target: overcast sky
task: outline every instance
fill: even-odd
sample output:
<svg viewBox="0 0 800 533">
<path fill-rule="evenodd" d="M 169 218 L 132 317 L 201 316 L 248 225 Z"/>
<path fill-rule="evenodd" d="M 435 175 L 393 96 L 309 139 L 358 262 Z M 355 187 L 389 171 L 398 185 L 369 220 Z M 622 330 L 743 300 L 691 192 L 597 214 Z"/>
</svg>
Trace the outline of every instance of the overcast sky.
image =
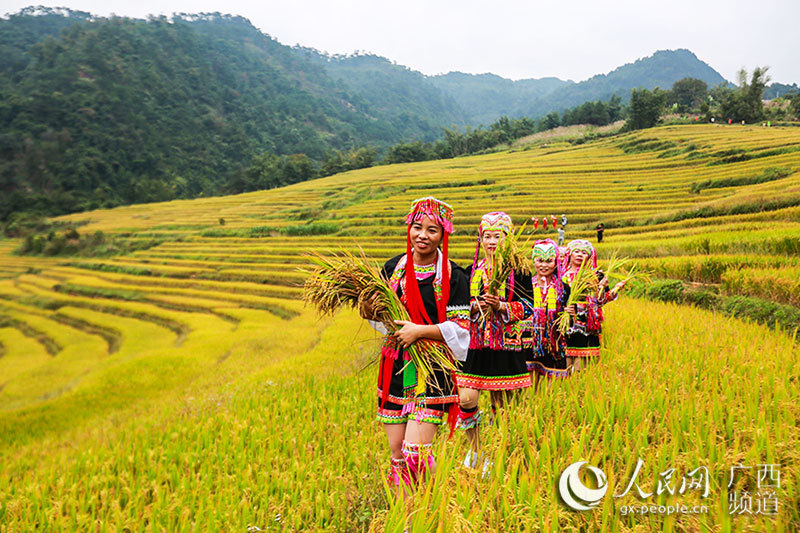
<svg viewBox="0 0 800 533">
<path fill-rule="evenodd" d="M 361 0 L 324 1 L 320 0 L 139 0 L 135 2 L 119 0 L 58 0 L 52 3 L 20 0 L 0 0 L 0 13 L 12 13 L 30 4 L 67 7 L 105 16 L 111 14 L 143 18 L 149 14 L 219 12 L 240 15 L 285 45 L 299 44 L 332 53 L 372 52 L 429 75 L 454 71 L 473 73 L 491 72 L 510 79 L 537 78 L 552 76 L 579 81 L 664 49 L 688 48 L 728 79 L 735 82 L 737 69 L 768 65 L 773 82 L 800 83 L 800 0 L 677 0 L 656 2 L 651 0 L 595 0 L 539 1 L 409 0 L 389 2 Z"/>
</svg>

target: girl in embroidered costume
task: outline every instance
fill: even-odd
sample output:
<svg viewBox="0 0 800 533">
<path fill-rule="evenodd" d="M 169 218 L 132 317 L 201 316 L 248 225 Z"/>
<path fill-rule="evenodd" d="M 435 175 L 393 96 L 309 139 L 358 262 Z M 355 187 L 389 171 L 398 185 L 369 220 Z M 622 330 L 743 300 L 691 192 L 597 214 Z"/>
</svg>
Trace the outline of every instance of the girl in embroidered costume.
<svg viewBox="0 0 800 533">
<path fill-rule="evenodd" d="M 436 366 L 425 382 L 418 382 L 416 369 L 403 350 L 419 339 L 424 338 L 442 342 L 449 348 L 456 359 L 463 360 L 466 356 L 469 344 L 469 311 L 468 280 L 463 270 L 448 259 L 448 239 L 453 230 L 453 210 L 449 205 L 432 197 L 415 200 L 406 219 L 408 227 L 406 252 L 387 261 L 383 268 L 383 274 L 408 310 L 411 320 L 397 322 L 403 327 L 393 335 L 386 337 L 382 350 L 378 383 L 378 420 L 383 423 L 391 452 L 390 484 L 410 490 L 435 464 L 431 449 L 434 436 L 446 413 L 450 424 L 454 428 L 458 409 L 458 394 L 452 373 Z M 363 317 L 371 320 L 371 309 L 362 309 Z"/>
<path fill-rule="evenodd" d="M 573 372 L 580 370 L 584 366 L 584 362 L 600 355 L 601 335 L 603 317 L 602 306 L 606 303 L 616 299 L 619 292 L 624 286 L 626 282 L 620 282 L 612 289 L 608 291 L 608 279 L 597 267 L 597 258 L 595 249 L 589 241 L 578 239 L 568 243 L 564 261 L 565 266 L 562 280 L 570 286 L 584 261 L 590 261 L 598 281 L 599 292 L 588 297 L 585 304 L 576 304 L 574 309 L 569 310 L 572 317 L 571 326 L 567 333 L 566 344 L 567 365 L 572 368 Z"/>
<path fill-rule="evenodd" d="M 569 376 L 565 355 L 565 340 L 558 330 L 556 324 L 557 317 L 565 310 L 565 304 L 569 296 L 569 286 L 561 280 L 561 268 L 557 244 L 550 239 L 536 241 L 533 247 L 532 254 L 534 269 L 532 284 L 532 298 L 533 312 L 529 324 L 532 336 L 525 346 L 530 348 L 528 353 L 527 368 L 538 387 L 541 376 L 552 378 Z"/>
<path fill-rule="evenodd" d="M 470 281 L 470 313 L 471 319 L 469 352 L 461 370 L 456 373 L 460 401 L 459 426 L 465 430 L 472 447 L 464 462 L 465 466 L 477 467 L 479 442 L 478 437 L 478 424 L 481 418 L 477 407 L 481 389 L 490 391 L 493 411 L 502 406 L 513 392 L 531 385 L 522 350 L 522 334 L 519 321 L 531 316 L 532 310 L 530 302 L 530 277 L 517 272 L 512 273 L 499 290 L 500 295 L 489 294 L 488 290 L 494 264 L 494 254 L 501 242 L 513 229 L 511 217 L 504 212 L 492 212 L 483 216 L 479 226 L 479 238 L 473 263 L 467 270 Z M 477 260 L 480 248 L 484 250 L 484 259 Z"/>
</svg>

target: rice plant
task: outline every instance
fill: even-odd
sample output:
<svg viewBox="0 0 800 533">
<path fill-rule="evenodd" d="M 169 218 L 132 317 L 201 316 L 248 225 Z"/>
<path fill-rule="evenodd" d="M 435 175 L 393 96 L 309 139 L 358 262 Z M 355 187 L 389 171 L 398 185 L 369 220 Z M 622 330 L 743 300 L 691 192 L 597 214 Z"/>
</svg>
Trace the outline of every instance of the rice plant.
<svg viewBox="0 0 800 533">
<path fill-rule="evenodd" d="M 800 217 L 800 172 L 769 182 L 692 191 L 692 183 L 750 183 L 768 167 L 800 168 L 800 128 L 664 126 L 573 146 L 559 139 L 485 155 L 372 168 L 244 195 L 128 206 L 67 215 L 58 220 L 86 223 L 80 232 L 102 231 L 134 246 L 155 240 L 161 243 L 120 257 L 60 258 L 14 255 L 20 240 L 0 241 L 0 532 L 40 530 L 373 531 L 797 531 L 800 527 L 799 348 L 797 333 L 693 307 L 623 297 L 605 310 L 602 358 L 569 379 L 524 391 L 481 432 L 485 455 L 493 464 L 486 474 L 459 467 L 464 438 L 436 438 L 437 472 L 405 503 L 383 490 L 388 453 L 383 429 L 372 421 L 376 404 L 373 363 L 385 341 L 354 312 L 371 293 L 382 295 L 380 305 L 401 312 L 376 267 L 405 244 L 403 210 L 415 197 L 434 191 L 455 206 L 457 230 L 450 242 L 450 257 L 463 266 L 472 258 L 475 226 L 488 206 L 516 217 L 568 214 L 567 238 L 593 238 L 596 223 L 606 222 L 606 239 L 596 247 L 613 282 L 648 272 L 729 300 L 750 299 L 796 307 Z M 300 302 L 314 251 L 335 262 L 328 249 L 364 249 L 350 268 L 374 287 L 345 301 L 327 301 L 333 315 L 320 316 Z M 565 467 L 581 459 L 604 470 L 610 490 L 594 511 L 573 512 L 560 501 L 557 482 Z M 711 495 L 656 493 L 660 474 L 674 469 L 672 482 L 699 465 L 709 468 Z M 757 513 L 758 464 L 779 464 L 778 514 Z M 623 513 L 623 505 L 706 504 L 706 512 L 693 514 Z M 287 235 L 300 213 L 341 229 L 336 235 Z M 694 144 L 692 153 L 626 152 L 619 143 L 633 141 L 682 149 Z M 653 497 L 620 496 L 640 457 L 644 464 L 637 483 Z M 753 498 L 753 512 L 731 512 L 731 496 L 746 492 Z M 734 149 L 753 155 L 749 161 L 723 163 L 724 154 Z M 750 472 L 729 484 L 730 468 L 750 465 Z"/>
</svg>

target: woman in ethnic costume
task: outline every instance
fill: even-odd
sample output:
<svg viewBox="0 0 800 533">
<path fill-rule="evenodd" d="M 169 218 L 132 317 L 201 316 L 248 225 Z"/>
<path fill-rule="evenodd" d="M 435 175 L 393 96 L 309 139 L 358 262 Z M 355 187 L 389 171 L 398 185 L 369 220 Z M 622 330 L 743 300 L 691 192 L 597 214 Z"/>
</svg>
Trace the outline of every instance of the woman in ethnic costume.
<svg viewBox="0 0 800 533">
<path fill-rule="evenodd" d="M 534 270 L 532 282 L 532 297 L 533 313 L 529 322 L 531 331 L 530 346 L 528 353 L 527 368 L 531 373 L 531 379 L 535 377 L 537 389 L 541 377 L 554 378 L 568 377 L 570 372 L 565 355 L 565 340 L 558 330 L 556 323 L 558 316 L 564 312 L 570 289 L 568 285 L 562 281 L 558 247 L 552 239 L 538 240 L 533 246 L 532 255 Z"/>
<path fill-rule="evenodd" d="M 570 310 L 573 317 L 570 328 L 567 333 L 566 344 L 567 365 L 573 368 L 573 372 L 581 369 L 589 361 L 593 358 L 599 357 L 600 353 L 603 313 L 603 305 L 616 299 L 619 292 L 624 286 L 625 282 L 620 282 L 612 289 L 608 291 L 608 279 L 601 270 L 597 270 L 597 257 L 595 249 L 588 240 L 579 239 L 569 242 L 564 259 L 565 269 L 562 280 L 570 286 L 582 265 L 585 261 L 590 261 L 592 269 L 598 280 L 599 292 L 595 295 L 590 295 L 584 303 L 576 304 L 575 309 Z"/>
<path fill-rule="evenodd" d="M 519 321 L 531 316 L 532 310 L 530 302 L 530 277 L 514 271 L 499 289 L 499 295 L 489 294 L 488 288 L 492 273 L 495 251 L 502 241 L 512 230 L 512 221 L 510 216 L 502 212 L 492 212 L 483 216 L 479 226 L 479 238 L 473 263 L 467 270 L 470 281 L 470 313 L 471 319 L 469 352 L 462 369 L 456 373 L 460 402 L 459 425 L 465 431 L 472 447 L 464 462 L 465 466 L 477 467 L 479 446 L 478 427 L 480 416 L 478 408 L 480 390 L 490 390 L 493 411 L 502 406 L 513 392 L 531 385 L 522 350 L 522 333 Z M 480 247 L 484 252 L 484 259 L 477 260 Z"/>
<path fill-rule="evenodd" d="M 448 239 L 453 230 L 453 210 L 449 205 L 432 197 L 415 200 L 406 219 L 408 227 L 406 252 L 387 261 L 383 268 L 383 274 L 408 310 L 410 321 L 397 322 L 402 328 L 386 340 L 382 349 L 378 383 L 378 420 L 383 423 L 391 452 L 390 483 L 398 487 L 402 484 L 410 489 L 422 478 L 426 471 L 436 467 L 432 452 L 432 439 L 447 412 L 451 427 L 455 425 L 458 408 L 458 395 L 452 372 L 436 367 L 425 383 L 418 386 L 416 371 L 404 349 L 422 338 L 440 341 L 448 347 L 456 359 L 463 360 L 467 354 L 469 342 L 469 303 L 468 280 L 463 270 L 448 259 Z M 371 318 L 369 309 L 364 309 L 364 318 Z"/>
</svg>

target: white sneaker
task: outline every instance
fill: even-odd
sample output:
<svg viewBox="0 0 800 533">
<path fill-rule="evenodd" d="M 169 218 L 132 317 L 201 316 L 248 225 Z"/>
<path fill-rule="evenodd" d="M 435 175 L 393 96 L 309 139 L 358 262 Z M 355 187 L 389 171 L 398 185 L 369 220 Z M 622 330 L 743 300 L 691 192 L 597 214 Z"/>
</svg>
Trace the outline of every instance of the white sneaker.
<svg viewBox="0 0 800 533">
<path fill-rule="evenodd" d="M 484 462 L 482 470 L 482 478 L 485 479 L 487 478 L 493 466 L 493 462 L 487 459 Z"/>
<path fill-rule="evenodd" d="M 478 461 L 479 459 L 478 454 L 473 452 L 473 451 L 469 449 L 462 463 L 463 467 L 468 468 L 477 468 Z"/>
</svg>

